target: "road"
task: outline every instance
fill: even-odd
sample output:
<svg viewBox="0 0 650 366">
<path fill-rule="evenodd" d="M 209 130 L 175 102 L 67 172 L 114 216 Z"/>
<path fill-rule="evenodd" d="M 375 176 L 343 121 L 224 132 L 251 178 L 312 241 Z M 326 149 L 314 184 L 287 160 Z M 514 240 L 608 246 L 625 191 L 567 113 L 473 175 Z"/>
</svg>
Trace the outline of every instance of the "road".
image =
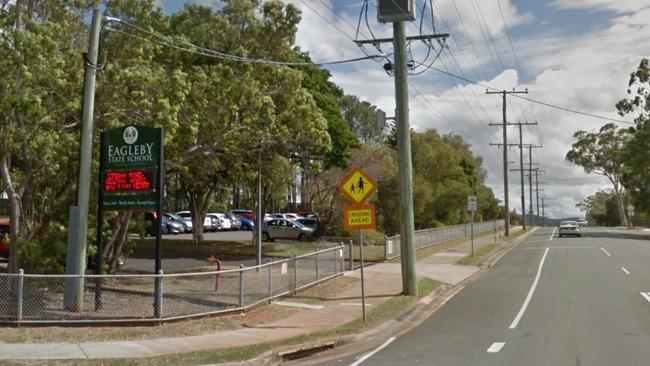
<svg viewBox="0 0 650 366">
<path fill-rule="evenodd" d="M 477 365 L 524 365 L 528 366 L 567 365 L 650 365 L 650 293 L 650 265 L 650 237 L 622 230 L 587 228 L 582 238 L 570 237 L 558 238 L 554 228 L 541 228 L 505 256 L 490 270 L 455 296 L 423 323 L 401 336 L 382 340 L 382 347 L 349 357 L 328 361 L 322 365 L 442 365 L 446 366 Z"/>
</svg>

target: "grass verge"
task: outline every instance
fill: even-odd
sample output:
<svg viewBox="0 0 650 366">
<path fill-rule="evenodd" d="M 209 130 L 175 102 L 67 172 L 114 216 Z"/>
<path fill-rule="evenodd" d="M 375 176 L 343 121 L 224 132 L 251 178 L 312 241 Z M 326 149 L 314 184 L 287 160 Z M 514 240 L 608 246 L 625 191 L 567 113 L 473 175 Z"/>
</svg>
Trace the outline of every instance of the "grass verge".
<svg viewBox="0 0 650 366">
<path fill-rule="evenodd" d="M 319 339 L 350 334 L 366 330 L 388 319 L 393 318 L 423 297 L 433 292 L 441 284 L 436 281 L 426 278 L 422 278 L 418 282 L 419 297 L 401 296 L 394 297 L 378 306 L 367 314 L 367 321 L 365 325 L 360 318 L 337 327 L 303 336 L 294 337 L 283 340 L 233 348 L 198 351 L 150 358 L 128 359 L 73 360 L 40 361 L 28 362 L 23 361 L 10 363 L 7 365 L 70 365 L 93 366 L 103 365 L 110 366 L 141 365 L 195 365 L 215 363 L 236 362 L 248 360 L 257 357 L 263 353 L 277 347 L 292 345 L 315 341 Z"/>
<path fill-rule="evenodd" d="M 493 243 L 484 246 L 475 252 L 474 256 L 468 255 L 456 262 L 456 264 L 461 265 L 475 265 L 483 259 L 487 257 L 495 250 L 501 247 L 501 244 Z"/>
</svg>

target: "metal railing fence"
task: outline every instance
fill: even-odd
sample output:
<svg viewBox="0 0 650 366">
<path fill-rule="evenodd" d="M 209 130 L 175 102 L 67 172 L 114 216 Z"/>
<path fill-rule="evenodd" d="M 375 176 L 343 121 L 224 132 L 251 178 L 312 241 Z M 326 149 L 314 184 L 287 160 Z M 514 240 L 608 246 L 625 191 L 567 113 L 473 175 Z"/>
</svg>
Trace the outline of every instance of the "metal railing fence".
<svg viewBox="0 0 650 366">
<path fill-rule="evenodd" d="M 415 231 L 414 243 L 416 249 L 427 247 L 451 240 L 469 236 L 470 234 L 470 224 L 463 224 L 461 225 L 451 226 L 429 229 Z M 401 255 L 401 250 L 400 235 L 390 237 L 386 237 L 384 247 L 386 260 L 397 258 Z M 505 223 L 503 219 L 496 221 L 489 221 L 474 223 L 474 233 L 479 234 L 500 229 Z"/>
<path fill-rule="evenodd" d="M 0 274 L 0 323 L 33 323 L 156 322 L 236 311 L 244 311 L 258 304 L 292 293 L 342 274 L 344 270 L 343 246 L 336 246 L 304 255 L 273 261 L 253 267 L 199 273 L 126 275 L 60 275 L 26 274 L 22 272 L 11 274 Z M 66 305 L 65 295 L 66 281 L 83 281 L 83 304 Z M 159 293 L 156 292 L 155 282 L 160 280 Z"/>
</svg>

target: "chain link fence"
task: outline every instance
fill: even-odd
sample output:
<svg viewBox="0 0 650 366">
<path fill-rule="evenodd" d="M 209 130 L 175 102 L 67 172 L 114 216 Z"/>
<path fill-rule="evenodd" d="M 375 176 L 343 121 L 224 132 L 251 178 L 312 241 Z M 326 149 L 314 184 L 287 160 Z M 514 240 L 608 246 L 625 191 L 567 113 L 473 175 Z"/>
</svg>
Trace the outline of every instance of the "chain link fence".
<svg viewBox="0 0 650 366">
<path fill-rule="evenodd" d="M 415 231 L 414 242 L 416 250 L 418 249 L 434 245 L 447 241 L 469 236 L 471 232 L 471 224 L 460 225 Z M 384 249 L 385 251 L 385 259 L 387 260 L 399 257 L 401 253 L 400 235 L 390 237 L 386 237 Z M 474 233 L 479 234 L 491 231 L 499 231 L 505 224 L 504 220 L 488 221 L 478 223 L 474 223 Z"/>
<path fill-rule="evenodd" d="M 149 275 L 52 275 L 16 273 L 12 274 L 0 274 L 0 323 L 62 323 L 155 322 L 236 311 L 244 311 L 258 304 L 292 293 L 342 274 L 344 270 L 343 245 L 330 248 L 299 256 L 269 262 L 259 266 L 211 272 Z M 74 301 L 69 290 L 75 286 L 84 290 L 78 302 Z"/>
</svg>

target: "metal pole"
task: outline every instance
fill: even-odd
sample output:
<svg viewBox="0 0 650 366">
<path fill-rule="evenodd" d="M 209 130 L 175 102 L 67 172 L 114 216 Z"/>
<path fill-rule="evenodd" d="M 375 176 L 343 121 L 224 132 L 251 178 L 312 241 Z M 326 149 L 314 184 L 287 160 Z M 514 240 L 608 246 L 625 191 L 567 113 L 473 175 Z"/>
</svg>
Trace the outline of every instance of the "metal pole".
<svg viewBox="0 0 650 366">
<path fill-rule="evenodd" d="M 353 259 L 353 240 L 349 240 L 349 270 L 352 271 L 354 270 Z"/>
<path fill-rule="evenodd" d="M 319 248 L 316 249 L 315 259 L 316 258 L 315 266 L 316 278 L 318 282 L 320 280 L 319 265 Z"/>
<path fill-rule="evenodd" d="M 520 162 L 520 166 L 521 188 L 521 194 L 522 216 L 522 221 L 523 229 L 526 230 L 526 218 L 525 195 L 524 177 L 523 148 L 522 125 L 521 123 L 518 124 L 519 130 L 519 140 Z"/>
<path fill-rule="evenodd" d="M 364 268 L 363 245 L 363 230 L 360 230 L 360 266 L 361 286 L 362 308 L 362 313 L 363 321 L 365 324 L 366 320 L 366 310 L 365 291 L 364 272 Z"/>
<path fill-rule="evenodd" d="M 536 192 L 537 212 L 537 223 L 539 226 L 540 216 L 539 197 L 539 179 L 538 174 L 539 170 L 537 169 L 535 169 L 535 176 Z"/>
<path fill-rule="evenodd" d="M 529 147 L 529 196 L 530 210 L 529 208 L 530 223 L 531 227 L 533 225 L 532 218 L 533 211 L 532 188 L 532 147 L 533 149 L 532 143 Z"/>
<path fill-rule="evenodd" d="M 408 83 L 408 74 L 404 23 L 396 20 L 393 24 L 394 37 L 394 48 L 396 109 L 396 118 L 398 149 L 401 225 L 400 241 L 401 249 L 402 285 L 404 295 L 418 296 L 416 273 L 415 269 L 414 226 L 411 146 L 409 120 Z"/>
<path fill-rule="evenodd" d="M 296 255 L 293 255 L 293 265 L 294 273 L 293 294 L 295 295 L 297 290 L 298 284 L 298 267 L 297 265 L 298 263 Z"/>
<path fill-rule="evenodd" d="M 72 274 L 83 275 L 86 268 L 86 254 L 89 204 L 92 155 L 92 140 L 94 105 L 96 72 L 101 27 L 102 11 L 94 8 L 91 25 L 88 52 L 86 56 L 81 136 L 80 151 L 80 161 L 77 204 L 79 212 L 77 225 L 70 225 L 77 227 L 76 236 L 69 245 L 68 250 L 72 251 L 77 255 L 66 257 L 71 260 L 66 263 L 67 273 Z M 74 311 L 83 311 L 83 300 L 84 284 L 83 277 L 78 277 L 79 281 L 70 281 L 71 291 Z"/>
<path fill-rule="evenodd" d="M 157 272 L 158 276 L 156 278 L 156 298 L 154 302 L 155 304 L 154 308 L 155 312 L 155 318 L 162 318 L 163 304 L 163 273 L 164 275 L 162 268 Z"/>
<path fill-rule="evenodd" d="M 542 225 L 545 226 L 546 226 L 545 223 L 546 218 L 545 217 L 545 211 L 544 213 L 545 207 L 545 198 L 546 197 L 542 196 Z"/>
<path fill-rule="evenodd" d="M 503 122 L 503 158 L 504 180 L 504 199 L 506 215 L 505 218 L 505 225 L 504 234 L 507 238 L 509 235 L 510 224 L 509 201 L 508 176 L 508 156 L 507 127 L 506 104 L 506 92 L 504 89 L 502 92 L 503 106 L 502 104 Z"/>
<path fill-rule="evenodd" d="M 17 300 L 16 309 L 17 321 L 21 321 L 23 317 L 23 307 L 24 285 L 24 271 L 23 269 L 19 269 L 18 273 L 17 294 Z"/>
<path fill-rule="evenodd" d="M 159 157 L 157 173 L 157 187 L 156 217 L 154 224 L 156 228 L 155 251 L 156 251 L 155 266 L 155 273 L 162 275 L 160 276 L 156 278 L 156 291 L 160 296 L 160 302 L 156 303 L 159 308 L 155 310 L 157 314 L 162 314 L 162 290 L 163 292 L 162 276 L 163 271 L 162 266 L 162 203 L 164 195 L 164 130 L 160 128 L 159 145 Z"/>
<path fill-rule="evenodd" d="M 268 262 L 268 287 L 269 299 L 269 303 L 271 303 L 272 297 L 273 299 L 272 285 L 272 268 L 271 259 L 269 259 Z"/>
<path fill-rule="evenodd" d="M 474 254 L 474 210 L 471 210 L 471 255 L 473 258 Z"/>
<path fill-rule="evenodd" d="M 239 280 L 239 308 L 243 308 L 244 306 L 244 265 L 240 263 Z"/>
<path fill-rule="evenodd" d="M 262 259 L 262 225 L 263 221 L 262 198 L 262 165 L 261 150 L 258 154 L 258 162 L 257 197 L 257 213 L 256 232 L 256 244 L 257 250 L 256 265 L 261 265 Z"/>
<path fill-rule="evenodd" d="M 95 266 L 96 264 L 95 272 L 99 277 L 95 277 L 95 310 L 97 311 L 103 309 L 102 296 L 102 285 L 103 287 L 102 279 L 99 275 L 102 275 L 103 259 L 103 247 L 104 249 L 103 236 L 104 225 L 103 194 L 104 191 L 103 186 L 103 159 L 100 159 L 99 166 L 99 178 L 97 224 L 96 242 L 97 252 L 95 258 Z M 105 143 L 105 134 L 102 132 L 100 139 L 100 151 L 103 151 Z"/>
</svg>

